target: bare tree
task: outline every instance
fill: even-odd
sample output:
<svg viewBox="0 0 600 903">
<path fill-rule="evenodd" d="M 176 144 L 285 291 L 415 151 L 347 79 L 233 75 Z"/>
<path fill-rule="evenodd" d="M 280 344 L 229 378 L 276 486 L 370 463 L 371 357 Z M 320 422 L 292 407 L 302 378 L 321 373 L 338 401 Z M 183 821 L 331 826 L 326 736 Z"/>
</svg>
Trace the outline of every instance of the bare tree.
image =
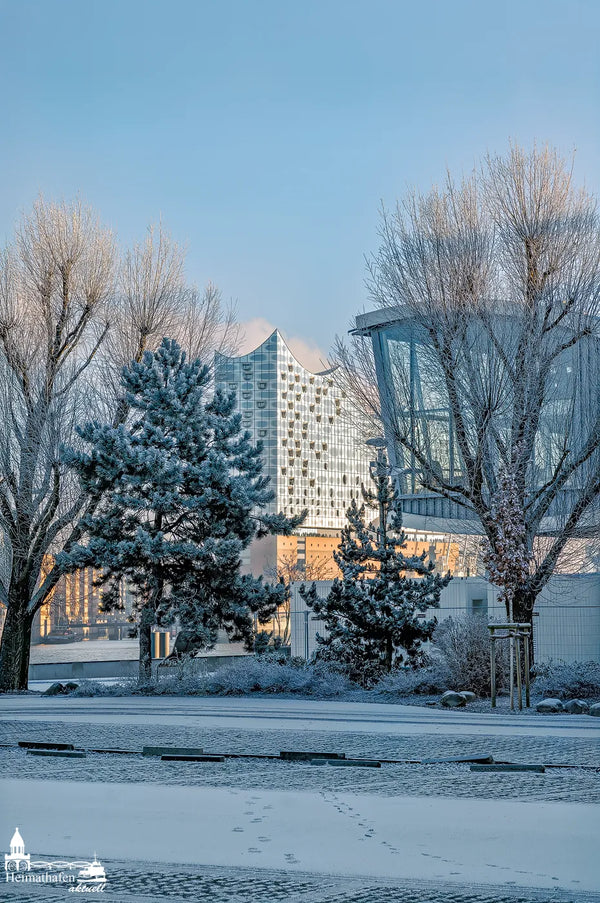
<svg viewBox="0 0 600 903">
<path fill-rule="evenodd" d="M 146 350 L 155 350 L 165 336 L 175 339 L 189 356 L 210 363 L 215 352 L 233 354 L 237 350 L 240 335 L 234 305 L 226 306 L 217 287 L 210 282 L 202 293 L 187 284 L 184 271 L 185 254 L 161 226 L 157 228 L 150 227 L 144 240 L 125 253 L 117 274 L 116 299 L 113 309 L 113 323 L 103 349 L 103 385 L 108 403 L 112 406 L 120 391 L 121 368 L 133 360 L 140 362 Z"/>
<path fill-rule="evenodd" d="M 115 252 L 112 238 L 80 204 L 53 206 L 38 200 L 31 215 L 23 221 L 14 246 L 3 255 L 0 279 L 0 386 L 3 422 L 0 464 L 3 481 L 0 487 L 0 525 L 9 547 L 8 575 L 0 583 L 0 597 L 7 608 L 0 652 L 0 687 L 6 689 L 27 687 L 28 652 L 32 619 L 40 604 L 38 582 L 44 557 L 78 514 L 77 501 L 64 496 L 58 450 L 64 428 L 78 418 L 80 397 L 77 390 L 106 336 L 110 322 Z"/>
<path fill-rule="evenodd" d="M 600 382 L 600 232 L 596 199 L 574 186 L 571 168 L 550 148 L 525 151 L 513 146 L 506 157 L 488 157 L 480 170 L 458 185 L 449 175 L 445 187 L 424 195 L 412 194 L 392 212 L 382 211 L 380 249 L 370 263 L 369 287 L 373 299 L 399 326 L 387 343 L 389 391 L 382 392 L 382 414 L 406 470 L 407 492 L 429 492 L 448 500 L 477 521 L 496 557 L 506 554 L 493 507 L 502 472 L 511 472 L 520 511 L 524 548 L 514 551 L 531 563 L 513 593 L 515 618 L 530 622 L 536 598 L 569 550 L 598 536 L 600 517 L 600 412 L 597 393 Z"/>
<path fill-rule="evenodd" d="M 212 287 L 201 297 L 184 285 L 182 253 L 162 230 L 149 232 L 145 243 L 128 253 L 119 267 L 113 238 L 80 203 L 55 205 L 39 200 L 20 226 L 15 242 L 0 259 L 0 405 L 3 427 L 0 437 L 0 531 L 6 551 L 4 572 L 0 574 L 0 600 L 7 608 L 0 646 L 0 690 L 27 688 L 32 621 L 37 611 L 49 599 L 63 572 L 53 561 L 57 552 L 68 549 L 83 536 L 82 516 L 93 511 L 99 500 L 84 496 L 61 462 L 60 446 L 77 444 L 75 426 L 97 415 L 124 422 L 128 413 L 125 400 L 116 396 L 120 366 L 157 346 L 166 332 L 184 337 L 193 351 L 201 346 L 206 352 L 236 339 L 232 313 L 224 310 L 220 297 Z"/>
<path fill-rule="evenodd" d="M 352 404 L 347 407 L 346 414 L 359 428 L 360 441 L 364 442 L 381 435 L 384 429 L 375 362 L 371 342 L 365 342 L 363 337 L 355 333 L 356 319 L 351 324 L 350 340 L 337 336 L 331 353 L 330 364 L 334 381 L 351 399 Z M 360 416 L 355 416 L 358 411 Z"/>
</svg>

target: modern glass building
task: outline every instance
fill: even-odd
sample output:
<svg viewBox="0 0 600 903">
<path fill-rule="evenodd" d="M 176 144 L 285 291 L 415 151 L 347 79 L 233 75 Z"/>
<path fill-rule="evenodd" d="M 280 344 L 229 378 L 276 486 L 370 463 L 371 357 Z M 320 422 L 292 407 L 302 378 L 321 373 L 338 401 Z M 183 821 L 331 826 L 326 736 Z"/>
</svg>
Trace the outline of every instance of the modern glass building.
<svg viewBox="0 0 600 903">
<path fill-rule="evenodd" d="M 313 373 L 302 366 L 288 348 L 277 329 L 264 343 L 250 353 L 236 357 L 217 355 L 215 361 L 216 385 L 224 390 L 236 392 L 243 428 L 249 431 L 255 441 L 262 441 L 264 449 L 264 473 L 270 477 L 275 498 L 270 507 L 272 512 L 281 512 L 289 516 L 308 509 L 308 517 L 301 531 L 338 532 L 346 523 L 345 512 L 353 498 L 361 498 L 361 483 L 367 483 L 372 452 L 365 444 L 360 428 L 360 416 L 334 378 L 332 371 Z"/>
<path fill-rule="evenodd" d="M 460 462 L 455 443 L 451 412 L 443 388 L 432 364 L 424 330 L 407 315 L 403 317 L 399 312 L 382 310 L 357 316 L 356 332 L 372 340 L 388 453 L 394 478 L 401 497 L 406 526 L 448 530 L 450 521 L 464 521 L 471 518 L 471 512 L 447 499 L 424 490 L 420 484 L 420 467 L 414 457 L 396 440 L 399 427 L 407 432 L 413 442 L 422 446 L 446 481 L 450 482 L 460 475 Z M 461 523 L 459 532 L 479 532 L 478 524 Z"/>
<path fill-rule="evenodd" d="M 436 529 L 464 535 L 481 533 L 481 526 L 471 510 L 422 487 L 423 471 L 418 459 L 406 446 L 416 446 L 448 485 L 461 480 L 461 461 L 445 384 L 436 362 L 426 330 L 406 308 L 376 310 L 357 317 L 356 333 L 372 340 L 388 452 L 405 514 L 405 526 L 417 529 Z M 565 349 L 554 364 L 547 380 L 547 400 L 536 428 L 536 438 L 533 485 L 541 487 L 551 480 L 565 448 L 565 423 L 569 424 L 569 443 L 584 445 L 586 438 L 593 435 L 593 421 L 597 417 L 600 403 L 600 341 L 593 334 L 569 348 L 569 334 L 565 334 Z M 473 331 L 472 342 L 477 351 L 473 357 L 482 375 L 482 385 L 492 385 L 493 352 L 489 355 L 482 337 Z M 562 489 L 557 504 L 571 507 L 580 489 L 578 482 L 589 476 L 584 467 Z M 498 318 L 498 335 L 510 327 L 510 318 Z M 549 509 L 544 524 L 551 533 L 553 509 Z M 597 468 L 597 450 L 584 466 Z M 510 427 L 498 414 L 498 430 Z M 457 374 L 457 390 L 468 391 Z M 399 442 L 400 434 L 408 439 L 406 443 Z M 590 512 L 590 519 L 598 516 L 595 510 Z"/>
</svg>

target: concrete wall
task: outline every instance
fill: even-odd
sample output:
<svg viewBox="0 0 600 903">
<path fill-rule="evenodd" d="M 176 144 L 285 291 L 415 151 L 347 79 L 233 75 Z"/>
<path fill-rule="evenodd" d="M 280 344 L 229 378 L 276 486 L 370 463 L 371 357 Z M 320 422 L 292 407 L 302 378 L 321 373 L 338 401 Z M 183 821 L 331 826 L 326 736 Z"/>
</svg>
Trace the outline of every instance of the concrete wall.
<svg viewBox="0 0 600 903">
<path fill-rule="evenodd" d="M 138 670 L 138 662 L 134 660 L 122 660 L 120 661 L 79 661 L 60 663 L 56 662 L 46 663 L 30 664 L 28 674 L 29 680 L 75 680 L 109 678 L 128 678 L 137 676 Z"/>
<path fill-rule="evenodd" d="M 80 661 L 60 663 L 34 664 L 29 667 L 29 680 L 92 680 L 104 678 L 135 678 L 138 674 L 138 660 L 122 660 L 120 661 Z M 203 671 L 213 671 L 224 665 L 233 663 L 244 656 L 236 655 L 209 655 L 196 658 L 191 664 L 192 670 Z M 168 675 L 171 669 L 164 667 L 160 669 L 161 676 Z M 153 671 L 157 663 L 153 662 Z M 175 674 L 176 665 L 172 670 Z"/>
</svg>

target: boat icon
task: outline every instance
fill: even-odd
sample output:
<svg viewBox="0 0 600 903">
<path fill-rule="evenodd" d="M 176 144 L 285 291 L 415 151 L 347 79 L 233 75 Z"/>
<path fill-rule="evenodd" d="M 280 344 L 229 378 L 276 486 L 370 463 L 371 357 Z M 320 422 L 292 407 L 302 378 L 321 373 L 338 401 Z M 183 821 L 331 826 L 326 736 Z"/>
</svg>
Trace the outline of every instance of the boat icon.
<svg viewBox="0 0 600 903">
<path fill-rule="evenodd" d="M 107 882 L 106 875 L 104 867 L 102 865 L 97 859 L 95 854 L 94 860 L 79 871 L 77 881 L 83 884 L 98 884 Z"/>
</svg>

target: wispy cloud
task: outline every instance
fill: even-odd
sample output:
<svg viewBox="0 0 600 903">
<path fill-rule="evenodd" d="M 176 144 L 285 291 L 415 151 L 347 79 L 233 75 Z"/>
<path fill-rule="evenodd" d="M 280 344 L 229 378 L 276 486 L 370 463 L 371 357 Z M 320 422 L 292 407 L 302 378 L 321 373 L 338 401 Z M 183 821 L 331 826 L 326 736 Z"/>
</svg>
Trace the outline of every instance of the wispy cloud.
<svg viewBox="0 0 600 903">
<path fill-rule="evenodd" d="M 291 351 L 300 363 L 309 370 L 316 372 L 323 370 L 328 366 L 327 359 L 327 353 L 320 348 L 315 342 L 298 336 L 290 336 L 280 329 L 282 335 Z M 248 353 L 264 342 L 267 337 L 273 332 L 276 327 L 264 318 L 258 317 L 241 324 L 242 336 L 239 353 L 244 354 Z"/>
</svg>

